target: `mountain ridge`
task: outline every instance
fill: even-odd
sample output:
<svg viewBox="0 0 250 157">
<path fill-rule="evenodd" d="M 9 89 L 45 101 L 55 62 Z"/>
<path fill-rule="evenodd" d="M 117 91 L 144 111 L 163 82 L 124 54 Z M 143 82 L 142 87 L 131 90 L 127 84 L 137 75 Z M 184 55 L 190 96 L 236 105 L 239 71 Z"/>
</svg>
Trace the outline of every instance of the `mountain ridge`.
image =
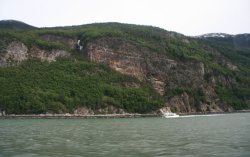
<svg viewBox="0 0 250 157">
<path fill-rule="evenodd" d="M 159 108 L 176 112 L 190 113 L 201 112 L 215 112 L 230 111 L 242 109 L 249 109 L 250 103 L 249 78 L 250 74 L 249 57 L 249 43 L 248 34 L 231 36 L 226 41 L 216 37 L 204 38 L 188 37 L 178 33 L 151 26 L 146 26 L 116 23 L 99 23 L 86 25 L 33 29 L 16 31 L 0 29 L 0 63 L 1 67 L 0 78 L 2 89 L 0 104 L 0 110 L 12 113 L 77 112 L 87 112 L 92 114 L 103 113 L 148 113 L 157 112 Z M 42 72 L 41 69 L 54 72 L 45 74 L 52 81 L 58 82 L 58 84 L 50 83 L 38 77 L 29 80 L 29 76 L 35 76 Z M 99 73 L 98 68 L 92 72 L 86 66 L 90 64 L 104 66 L 103 72 Z M 73 73 L 67 74 L 69 72 L 66 67 L 74 67 L 78 67 Z M 18 82 L 24 82 L 19 85 L 10 80 L 10 76 L 14 76 Z M 88 86 L 92 79 L 98 82 L 97 86 Z M 65 86 L 63 88 L 63 82 L 71 78 L 75 78 Z M 11 89 L 21 89 L 14 93 L 6 87 L 11 85 Z M 28 73 L 27 69 L 32 71 L 32 67 L 37 70 L 32 73 Z M 79 84 L 85 91 L 71 84 Z M 110 77 L 116 73 L 118 79 Z M 87 79 L 86 84 L 78 82 Z M 19 102 L 14 101 L 14 95 Z M 38 78 L 42 83 L 36 82 Z M 46 94 L 48 89 L 51 94 Z M 66 70 L 60 70 L 63 66 Z M 60 77 L 54 77 L 54 73 Z M 30 99 L 34 96 L 38 99 Z M 68 79 L 62 76 L 67 75 Z M 19 75 L 14 71 L 19 71 Z"/>
<path fill-rule="evenodd" d="M 38 27 L 35 27 L 26 23 L 16 20 L 0 20 L 0 28 L 15 29 L 34 29 Z"/>
<path fill-rule="evenodd" d="M 29 27 L 30 28 L 48 29 L 52 28 L 59 28 L 76 27 L 89 25 L 100 24 L 119 24 L 130 25 L 129 23 L 111 22 L 109 22 L 93 23 L 78 25 L 60 26 L 42 27 L 38 27 L 31 25 L 28 24 L 24 22 L 16 20 L 10 19 L 6 19 L 8 20 L 0 20 L 0 28 L 4 28 L 7 27 L 11 29 L 14 29 L 19 27 L 19 25 L 25 25 Z M 230 36 L 245 35 L 249 35 L 250 33 L 244 33 L 234 34 L 230 34 L 219 32 L 214 32 L 212 33 L 207 33 L 199 35 L 189 36 L 190 37 L 219 37 L 221 35 Z M 146 26 L 151 27 L 152 27 L 164 30 L 166 31 L 166 30 L 162 28 L 149 25 Z M 170 32 L 177 33 L 181 35 L 188 36 L 181 33 L 179 33 L 175 31 L 168 31 Z M 132 24 L 133 25 L 141 26 L 145 26 L 146 25 Z"/>
</svg>

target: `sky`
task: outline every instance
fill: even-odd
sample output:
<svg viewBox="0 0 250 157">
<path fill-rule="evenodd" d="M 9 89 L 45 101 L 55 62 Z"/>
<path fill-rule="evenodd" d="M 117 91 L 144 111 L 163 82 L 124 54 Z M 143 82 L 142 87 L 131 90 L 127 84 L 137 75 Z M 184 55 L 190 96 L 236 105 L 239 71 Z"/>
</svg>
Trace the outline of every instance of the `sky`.
<svg viewBox="0 0 250 157">
<path fill-rule="evenodd" d="M 148 25 L 159 27 L 166 30 L 178 32 L 185 35 L 194 36 L 209 33 L 219 32 L 231 34 L 250 33 L 250 0 L 0 0 L 0 20 L 5 20 L 10 19 L 22 21 L 31 25 L 38 27 L 67 26 L 104 22 L 117 22 L 133 24 Z"/>
</svg>

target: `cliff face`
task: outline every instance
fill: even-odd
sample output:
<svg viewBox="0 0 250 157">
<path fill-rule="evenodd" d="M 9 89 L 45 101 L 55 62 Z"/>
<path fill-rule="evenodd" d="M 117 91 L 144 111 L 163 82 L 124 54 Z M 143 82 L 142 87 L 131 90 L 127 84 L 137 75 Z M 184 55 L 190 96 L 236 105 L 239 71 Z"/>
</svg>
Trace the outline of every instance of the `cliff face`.
<svg viewBox="0 0 250 157">
<path fill-rule="evenodd" d="M 132 43 L 124 41 L 118 38 L 104 38 L 106 39 L 101 39 L 91 42 L 87 44 L 87 55 L 90 60 L 94 62 L 103 64 L 107 65 L 117 71 L 121 73 L 129 75 L 135 77 L 140 80 L 146 82 L 150 83 L 155 90 L 161 95 L 164 95 L 165 87 L 164 78 L 161 71 L 164 69 L 152 65 L 152 62 L 159 63 L 159 61 L 167 65 L 163 68 L 169 69 L 177 63 L 173 60 L 167 59 L 166 57 L 162 58 L 158 56 L 153 52 L 148 49 Z"/>
<path fill-rule="evenodd" d="M 10 65 L 17 64 L 27 59 L 28 57 L 28 49 L 23 43 L 19 42 L 13 42 L 11 43 L 7 46 L 6 53 L 1 55 L 0 60 L 0 66 L 5 66 Z"/>
<path fill-rule="evenodd" d="M 23 43 L 19 41 L 15 41 L 8 43 L 7 48 L 2 50 L 3 51 L 6 53 L 1 54 L 0 59 L 0 66 L 4 67 L 8 66 L 17 65 L 26 60 L 30 58 L 42 60 L 40 61 L 47 61 L 49 62 L 56 61 L 56 58 L 68 57 L 70 56 L 70 52 L 63 50 L 57 49 L 47 50 L 41 49 L 36 46 L 33 46 L 29 48 Z M 74 48 L 72 45 L 70 48 Z"/>
<path fill-rule="evenodd" d="M 117 71 L 137 78 L 138 79 L 151 85 L 151 87 L 157 91 L 161 96 L 165 97 L 165 107 L 169 107 L 176 112 L 215 112 L 232 110 L 231 107 L 221 103 L 215 92 L 215 87 L 216 83 L 221 83 L 227 85 L 231 85 L 237 82 L 233 79 L 225 77 L 221 75 L 215 76 L 213 73 L 204 63 L 195 61 L 185 61 L 175 60 L 165 55 L 135 44 L 134 43 L 117 38 L 104 38 L 96 40 L 86 44 L 86 54 L 91 61 L 107 65 Z M 203 102 L 189 94 L 192 94 L 184 90 L 173 97 L 170 96 L 173 90 L 177 90 L 182 88 L 192 89 L 200 93 L 206 100 Z M 207 79 L 204 78 L 209 75 Z"/>
<path fill-rule="evenodd" d="M 198 37 L 200 38 L 192 38 L 186 37 L 177 33 L 169 32 L 156 28 L 129 25 L 115 24 L 99 24 L 92 26 L 80 27 L 78 32 L 75 27 L 73 31 L 71 28 L 59 30 L 55 29 L 30 32 L 34 36 L 28 36 L 24 38 L 19 37 L 24 34 L 11 35 L 4 31 L 0 32 L 4 36 L 0 41 L 0 65 L 2 68 L 21 64 L 22 62 L 31 58 L 51 63 L 55 61 L 59 58 L 73 58 L 72 62 L 77 62 L 78 58 L 86 58 L 90 62 L 104 65 L 109 67 L 122 74 L 131 76 L 139 80 L 140 84 L 131 81 L 123 82 L 122 85 L 129 88 L 139 89 L 144 86 L 149 86 L 165 100 L 161 107 L 166 109 L 170 109 L 175 112 L 183 112 L 187 113 L 200 112 L 214 112 L 231 111 L 237 109 L 250 108 L 249 85 L 250 68 L 249 61 L 250 47 L 248 35 L 227 36 L 228 39 Z M 82 112 L 86 110 L 92 114 L 96 111 L 106 113 L 125 113 L 130 109 L 122 108 L 124 102 L 116 100 L 118 96 L 113 90 L 104 91 L 103 101 L 105 97 L 104 107 L 96 109 L 89 109 L 84 106 L 80 106 L 79 109 L 75 108 L 75 112 Z M 83 70 L 84 75 L 92 76 L 91 72 L 84 72 Z M 66 107 L 65 101 L 60 102 Z M 72 95 L 67 96 L 73 99 Z M 133 99 L 139 99 L 135 96 Z M 233 46 L 236 42 L 237 46 Z"/>
</svg>

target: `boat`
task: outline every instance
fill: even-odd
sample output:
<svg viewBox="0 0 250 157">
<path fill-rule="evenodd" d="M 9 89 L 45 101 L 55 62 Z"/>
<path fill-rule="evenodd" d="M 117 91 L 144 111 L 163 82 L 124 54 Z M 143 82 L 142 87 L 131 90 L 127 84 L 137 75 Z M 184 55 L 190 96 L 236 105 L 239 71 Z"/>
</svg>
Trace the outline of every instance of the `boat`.
<svg viewBox="0 0 250 157">
<path fill-rule="evenodd" d="M 176 118 L 180 116 L 178 114 L 167 111 L 168 112 L 164 112 L 163 115 L 164 118 Z"/>
</svg>

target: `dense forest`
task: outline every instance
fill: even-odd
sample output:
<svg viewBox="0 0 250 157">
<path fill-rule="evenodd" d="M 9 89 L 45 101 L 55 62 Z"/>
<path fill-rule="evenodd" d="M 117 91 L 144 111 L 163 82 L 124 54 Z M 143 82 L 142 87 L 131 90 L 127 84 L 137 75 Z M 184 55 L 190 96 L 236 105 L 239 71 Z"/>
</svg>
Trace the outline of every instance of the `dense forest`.
<svg viewBox="0 0 250 157">
<path fill-rule="evenodd" d="M 162 99 L 149 88 L 143 85 L 137 80 L 131 77 L 121 74 L 101 65 L 96 65 L 80 59 L 76 61 L 73 61 L 69 59 L 62 59 L 52 63 L 29 60 L 16 67 L 1 68 L 0 74 L 1 82 L 0 88 L 2 89 L 0 94 L 1 98 L 0 103 L 7 113 L 14 113 L 19 114 L 24 113 L 28 114 L 35 113 L 44 113 L 48 112 L 55 113 L 73 113 L 74 109 L 78 107 L 88 107 L 94 110 L 100 108 L 104 108 L 108 105 L 124 109 L 128 112 L 146 113 L 161 107 L 162 103 Z M 138 84 L 140 88 L 128 86 L 133 83 Z"/>
</svg>

